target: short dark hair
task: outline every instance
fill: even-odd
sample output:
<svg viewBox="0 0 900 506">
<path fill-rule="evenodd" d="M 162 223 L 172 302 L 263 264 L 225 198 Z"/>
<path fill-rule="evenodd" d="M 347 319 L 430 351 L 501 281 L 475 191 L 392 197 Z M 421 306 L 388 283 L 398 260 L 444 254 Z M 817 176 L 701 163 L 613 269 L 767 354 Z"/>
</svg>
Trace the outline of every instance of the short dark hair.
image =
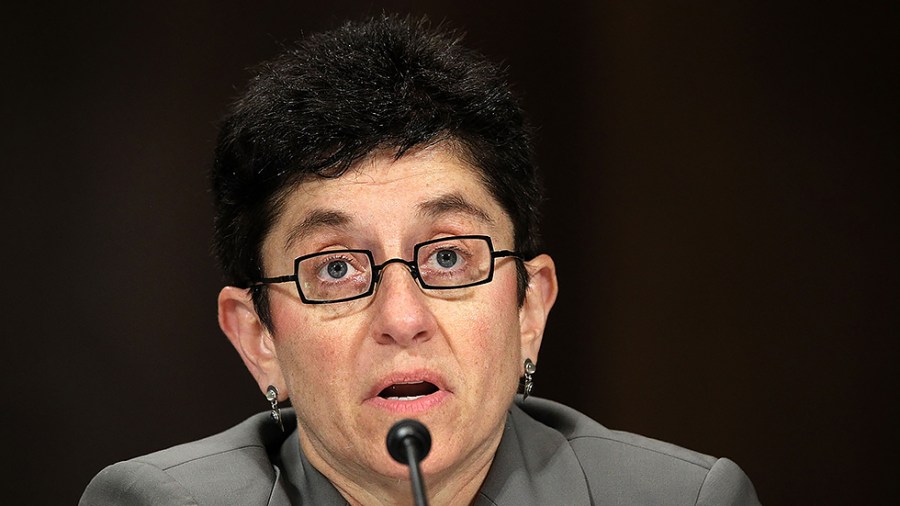
<svg viewBox="0 0 900 506">
<path fill-rule="evenodd" d="M 211 177 L 215 208 L 214 249 L 229 285 L 251 287 L 257 312 L 265 325 L 272 325 L 265 288 L 252 283 L 262 276 L 261 248 L 286 195 L 298 183 L 310 177 L 338 177 L 354 164 L 372 153 L 386 150 L 398 159 L 412 149 L 446 142 L 458 157 L 480 171 L 485 186 L 512 220 L 515 248 L 527 258 L 538 253 L 538 210 L 542 193 L 534 161 L 530 130 L 520 107 L 506 81 L 505 73 L 482 55 L 460 45 L 461 35 L 442 26 L 432 27 L 428 20 L 382 15 L 364 22 L 349 22 L 334 30 L 311 35 L 262 66 L 221 124 Z M 528 280 L 527 271 L 519 261 L 519 300 L 521 305 Z"/>
</svg>

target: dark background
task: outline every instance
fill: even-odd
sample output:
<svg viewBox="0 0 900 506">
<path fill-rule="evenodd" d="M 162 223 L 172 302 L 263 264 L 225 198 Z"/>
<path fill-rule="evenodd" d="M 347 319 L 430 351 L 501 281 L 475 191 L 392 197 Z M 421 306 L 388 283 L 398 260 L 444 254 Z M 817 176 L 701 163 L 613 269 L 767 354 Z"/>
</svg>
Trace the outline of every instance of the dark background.
<svg viewBox="0 0 900 506">
<path fill-rule="evenodd" d="M 883 504 L 898 495 L 896 472 L 898 292 L 897 287 L 898 52 L 894 49 L 898 7 L 778 2 L 583 2 L 563 7 L 516 2 L 447 2 L 195 2 L 188 6 L 145 2 L 128 5 L 5 7 L 2 24 L 2 241 L 4 504 L 74 504 L 90 477 L 109 463 L 218 432 L 267 405 L 215 322 L 215 298 L 221 282 L 209 252 L 211 212 L 206 183 L 218 118 L 250 74 L 244 69 L 275 54 L 282 42 L 381 10 L 424 13 L 468 30 L 467 43 L 506 63 L 539 133 L 538 150 L 548 189 L 545 228 L 547 250 L 558 262 L 561 293 L 544 340 L 535 392 L 570 404 L 606 424 L 736 460 L 750 475 L 764 504 Z"/>
</svg>

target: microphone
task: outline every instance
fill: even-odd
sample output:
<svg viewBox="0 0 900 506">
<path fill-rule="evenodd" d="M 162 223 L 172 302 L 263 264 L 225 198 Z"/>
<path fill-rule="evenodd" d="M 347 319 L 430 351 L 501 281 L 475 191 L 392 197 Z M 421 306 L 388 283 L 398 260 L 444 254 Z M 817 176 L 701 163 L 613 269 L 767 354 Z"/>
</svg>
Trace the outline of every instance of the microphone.
<svg viewBox="0 0 900 506">
<path fill-rule="evenodd" d="M 409 467 L 410 476 L 413 496 L 416 506 L 427 506 L 428 504 L 420 468 L 420 463 L 429 453 L 431 446 L 431 437 L 429 431 L 422 423 L 412 419 L 403 419 L 394 424 L 389 430 L 386 439 L 386 445 L 389 453 L 394 460 Z"/>
</svg>

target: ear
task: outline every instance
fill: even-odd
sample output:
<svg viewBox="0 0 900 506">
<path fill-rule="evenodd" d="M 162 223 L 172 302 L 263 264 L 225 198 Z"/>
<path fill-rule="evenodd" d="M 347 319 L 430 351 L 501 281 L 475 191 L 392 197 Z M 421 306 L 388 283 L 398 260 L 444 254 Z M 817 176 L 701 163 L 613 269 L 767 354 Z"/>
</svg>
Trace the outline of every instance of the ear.
<svg viewBox="0 0 900 506">
<path fill-rule="evenodd" d="M 527 288 L 524 301 L 520 311 L 520 332 L 522 360 L 529 357 L 536 363 L 541 344 L 544 330 L 549 313 L 557 297 L 558 288 L 555 265 L 551 257 L 543 253 L 525 263 L 530 276 L 529 284 Z"/>
<path fill-rule="evenodd" d="M 279 393 L 279 400 L 284 400 L 288 397 L 286 383 L 282 374 L 271 334 L 259 319 L 248 289 L 226 286 L 220 292 L 218 298 L 218 319 L 220 327 L 236 350 L 264 394 L 269 385 L 275 386 Z"/>
</svg>

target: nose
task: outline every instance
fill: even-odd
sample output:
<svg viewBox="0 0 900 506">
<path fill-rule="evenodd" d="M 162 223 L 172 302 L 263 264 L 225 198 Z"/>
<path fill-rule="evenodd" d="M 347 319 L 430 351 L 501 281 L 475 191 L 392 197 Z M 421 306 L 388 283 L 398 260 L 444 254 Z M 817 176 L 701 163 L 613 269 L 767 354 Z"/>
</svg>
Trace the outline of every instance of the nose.
<svg viewBox="0 0 900 506">
<path fill-rule="evenodd" d="M 385 265 L 380 275 L 373 303 L 374 317 L 372 323 L 372 331 L 376 340 L 383 344 L 395 343 L 406 346 L 427 341 L 434 335 L 437 325 L 434 315 L 428 304 L 426 296 L 412 275 L 411 266 L 401 262 L 395 264 Z"/>
</svg>

